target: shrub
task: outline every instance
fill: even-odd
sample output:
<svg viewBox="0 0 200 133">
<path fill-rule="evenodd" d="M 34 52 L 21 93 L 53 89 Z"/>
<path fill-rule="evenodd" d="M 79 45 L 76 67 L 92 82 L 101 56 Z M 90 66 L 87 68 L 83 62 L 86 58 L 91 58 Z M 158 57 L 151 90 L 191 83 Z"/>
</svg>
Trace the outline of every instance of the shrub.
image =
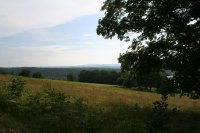
<svg viewBox="0 0 200 133">
<path fill-rule="evenodd" d="M 165 126 L 169 123 L 169 118 L 170 116 L 168 110 L 168 105 L 166 101 L 167 101 L 167 95 L 163 95 L 162 98 L 162 100 L 161 101 L 157 101 L 153 103 L 154 106 L 152 112 L 153 110 L 152 115 L 151 122 L 152 130 L 151 128 L 152 132 L 159 132 L 163 130 L 163 132 L 169 132 L 170 129 Z"/>
<path fill-rule="evenodd" d="M 65 94 L 61 92 L 56 90 L 53 88 L 48 88 L 44 90 L 43 93 L 43 99 L 42 103 L 44 107 L 45 105 L 46 111 L 54 112 L 58 112 L 64 110 L 65 104 L 65 98 L 66 98 Z"/>
<path fill-rule="evenodd" d="M 0 83 L 0 111 L 5 111 L 7 109 L 8 101 L 7 103 L 8 95 L 8 94 L 6 90 L 7 88 L 6 84 L 2 83 Z"/>
<path fill-rule="evenodd" d="M 29 70 L 23 69 L 22 71 L 21 69 L 21 73 L 20 71 L 18 75 L 20 76 L 29 77 L 31 72 Z"/>
<path fill-rule="evenodd" d="M 15 78 L 11 79 L 11 83 L 9 83 L 8 87 L 9 93 L 11 97 L 20 97 L 22 95 L 22 91 L 24 90 L 25 81 L 18 77 L 19 78 Z"/>
</svg>

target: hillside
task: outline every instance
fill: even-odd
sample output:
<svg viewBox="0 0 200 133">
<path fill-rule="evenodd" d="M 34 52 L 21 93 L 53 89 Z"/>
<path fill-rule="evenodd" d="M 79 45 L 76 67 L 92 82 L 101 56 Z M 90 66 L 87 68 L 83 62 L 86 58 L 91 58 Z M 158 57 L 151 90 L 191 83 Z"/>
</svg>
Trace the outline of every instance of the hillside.
<svg viewBox="0 0 200 133">
<path fill-rule="evenodd" d="M 126 89 L 111 85 L 74 82 L 56 80 L 15 77 L 8 75 L 0 75 L 0 132 L 5 133 L 22 133 L 26 132 L 35 133 L 45 132 L 54 133 L 58 132 L 63 133 L 67 132 L 72 133 L 77 132 L 86 133 L 90 132 L 105 133 L 127 133 L 131 132 L 142 133 L 147 133 L 151 132 L 158 133 L 187 133 L 200 132 L 199 124 L 200 120 L 200 100 L 193 100 L 186 97 L 179 98 L 178 96 L 174 97 L 169 97 L 168 104 L 170 108 L 166 108 L 167 104 L 162 102 L 159 95 L 155 93 L 143 92 L 132 89 Z M 25 90 L 19 93 L 25 80 Z"/>
<path fill-rule="evenodd" d="M 25 88 L 28 90 L 35 92 L 36 91 L 41 91 L 45 86 L 49 85 L 53 88 L 57 89 L 63 92 L 72 96 L 74 96 L 82 98 L 87 101 L 89 105 L 95 106 L 106 107 L 111 107 L 116 104 L 124 104 L 131 105 L 138 104 L 142 106 L 152 106 L 154 101 L 159 100 L 160 100 L 160 95 L 155 93 L 145 92 L 138 91 L 133 89 L 127 89 L 112 85 L 97 84 L 87 83 L 74 82 L 55 80 L 42 79 L 26 78 L 22 78 L 25 80 L 26 84 Z M 170 97 L 168 101 L 169 105 L 171 108 L 176 107 L 181 110 L 189 110 L 197 112 L 200 112 L 200 100 L 193 100 L 186 97 L 181 98 L 177 96 L 175 97 Z M 6 75 L 0 75 L 0 82 L 9 82 L 12 76 Z"/>
</svg>

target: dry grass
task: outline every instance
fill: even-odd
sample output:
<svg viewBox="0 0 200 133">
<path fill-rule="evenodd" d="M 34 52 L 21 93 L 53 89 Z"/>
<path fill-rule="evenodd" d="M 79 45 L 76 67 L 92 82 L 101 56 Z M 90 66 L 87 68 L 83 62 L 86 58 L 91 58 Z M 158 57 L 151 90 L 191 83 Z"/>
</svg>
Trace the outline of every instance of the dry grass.
<svg viewBox="0 0 200 133">
<path fill-rule="evenodd" d="M 6 114 L 0 113 L 0 132 L 3 133 L 20 133 L 23 132 L 19 129 L 22 127 L 21 123 L 20 123 L 8 115 Z"/>
<path fill-rule="evenodd" d="M 160 99 L 160 95 L 159 95 L 155 93 L 144 92 L 132 90 L 125 89 L 115 86 L 111 85 L 95 84 L 86 83 L 72 82 L 64 81 L 52 80 L 42 79 L 24 78 L 26 82 L 26 89 L 30 90 L 31 91 L 40 91 L 47 85 L 51 85 L 51 87 L 62 91 L 69 95 L 79 97 L 85 99 L 88 103 L 88 104 L 93 106 L 108 107 L 108 108 L 113 106 L 112 105 L 125 103 L 126 104 L 131 105 L 138 104 L 141 106 L 152 106 L 153 102 Z M 178 98 L 180 97 L 170 97 L 168 101 L 170 107 L 176 107 L 181 110 L 188 110 L 198 112 L 200 112 L 200 100 L 193 100 L 186 97 Z M 0 82 L 8 82 L 11 77 L 11 76 L 0 75 Z"/>
</svg>

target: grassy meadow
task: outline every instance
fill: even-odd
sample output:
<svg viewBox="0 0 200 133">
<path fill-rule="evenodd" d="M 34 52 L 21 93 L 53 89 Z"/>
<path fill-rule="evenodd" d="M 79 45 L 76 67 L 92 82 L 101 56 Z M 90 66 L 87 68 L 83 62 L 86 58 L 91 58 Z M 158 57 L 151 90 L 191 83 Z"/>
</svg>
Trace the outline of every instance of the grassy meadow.
<svg viewBox="0 0 200 133">
<path fill-rule="evenodd" d="M 200 132 L 198 125 L 200 121 L 200 100 L 193 100 L 186 97 L 179 98 L 179 96 L 173 97 L 170 96 L 167 102 L 169 106 L 169 111 L 165 112 L 165 107 L 163 103 L 159 102 L 157 108 L 153 104 L 153 102 L 161 100 L 161 96 L 158 93 L 137 91 L 135 88 L 127 89 L 112 85 L 98 84 L 74 82 L 57 80 L 39 79 L 21 77 L 25 82 L 25 90 L 34 94 L 39 93 L 43 93 L 44 88 L 54 88 L 57 92 L 48 92 L 43 95 L 33 95 L 23 102 L 19 100 L 18 104 L 13 107 L 9 107 L 14 103 L 8 104 L 8 112 L 0 110 L 0 132 L 8 133 L 20 132 L 85 132 L 125 132 L 145 133 L 152 132 L 170 132 L 175 133 L 179 132 L 183 133 L 194 132 Z M 4 83 L 9 84 L 12 76 L 8 75 L 0 75 L 0 83 Z M 66 103 L 62 103 L 62 95 L 58 92 L 60 92 L 67 96 L 74 97 L 75 101 L 69 99 Z M 45 104 L 37 101 L 38 96 L 40 96 L 42 100 L 47 99 Z M 62 105 L 58 107 L 55 103 L 56 99 Z M 46 98 L 46 94 L 50 94 L 53 96 Z M 52 104 L 52 97 L 54 102 Z M 42 104 L 39 106 L 36 104 Z M 170 111 L 174 109 L 176 111 Z"/>
<path fill-rule="evenodd" d="M 40 79 L 28 78 L 24 78 L 25 82 L 26 82 L 25 89 L 30 91 L 37 92 L 42 91 L 43 87 L 48 85 L 52 86 L 51 87 L 61 91 L 72 96 L 82 98 L 87 101 L 88 104 L 95 107 L 95 106 L 106 107 L 112 107 L 112 105 L 119 104 L 124 104 L 131 105 L 138 104 L 141 106 L 152 106 L 152 103 L 157 100 L 160 100 L 161 95 L 155 93 L 138 91 L 133 89 L 127 89 L 123 88 L 113 85 L 98 84 L 90 83 L 85 83 L 75 82 L 56 80 Z M 168 103 L 171 108 L 176 107 L 181 110 L 188 110 L 198 112 L 200 112 L 200 100 L 194 100 L 187 97 L 181 97 L 177 96 L 175 97 L 171 96 L 173 97 L 169 97 Z M 0 81 L 3 82 L 9 82 L 12 76 L 4 75 L 0 75 Z"/>
</svg>

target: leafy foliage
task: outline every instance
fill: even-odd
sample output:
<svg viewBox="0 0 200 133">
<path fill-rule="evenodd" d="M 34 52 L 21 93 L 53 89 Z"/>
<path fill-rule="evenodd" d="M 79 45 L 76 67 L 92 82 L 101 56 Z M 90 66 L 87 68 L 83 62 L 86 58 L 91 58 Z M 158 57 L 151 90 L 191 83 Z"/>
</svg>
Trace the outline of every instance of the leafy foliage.
<svg viewBox="0 0 200 133">
<path fill-rule="evenodd" d="M 8 73 L 4 71 L 4 70 L 0 68 L 0 74 L 8 74 Z"/>
<path fill-rule="evenodd" d="M 68 73 L 67 76 L 67 80 L 70 81 L 75 81 L 76 79 L 75 75 L 71 74 L 73 73 Z"/>
<path fill-rule="evenodd" d="M 171 90 L 180 92 L 183 94 L 189 94 L 194 93 L 198 95 L 200 94 L 200 64 L 199 60 L 200 54 L 200 0 L 169 0 L 119 0 L 106 0 L 102 8 L 105 14 L 103 18 L 99 20 L 99 24 L 97 28 L 97 34 L 104 36 L 106 38 L 110 38 L 117 36 L 121 40 L 129 41 L 132 40 L 132 43 L 127 52 L 120 55 L 119 61 L 121 64 L 123 71 L 127 71 L 133 74 L 140 75 L 148 75 L 153 72 L 159 72 L 162 70 L 171 70 L 175 72 L 171 83 L 170 88 L 166 86 L 170 92 Z"/>
<path fill-rule="evenodd" d="M 119 73 L 115 71 L 107 70 L 96 70 L 90 71 L 84 70 L 80 72 L 79 77 L 79 81 L 82 82 L 96 83 L 111 84 L 116 84 L 117 82 L 118 76 L 119 78 Z"/>
<path fill-rule="evenodd" d="M 89 71 L 98 70 L 112 70 L 118 72 L 120 71 L 120 68 L 105 68 L 107 67 L 103 68 L 99 67 L 95 68 L 94 66 L 94 68 L 88 67 L 78 67 L 56 68 L 46 68 L 30 67 L 23 68 L 17 67 L 19 68 L 0 68 L 0 72 L 9 74 L 13 75 L 17 75 L 24 69 L 28 70 L 33 74 L 37 72 L 41 73 L 43 78 L 49 79 L 53 79 L 66 80 L 66 75 L 70 73 L 74 75 L 76 78 L 80 73 L 80 71 L 85 70 Z M 75 79 L 77 80 L 79 79 Z"/>
<path fill-rule="evenodd" d="M 7 107 L 7 103 L 8 95 L 7 88 L 6 84 L 2 83 L 0 83 L 0 111 L 5 111 Z"/>
<path fill-rule="evenodd" d="M 18 75 L 20 76 L 29 77 L 31 73 L 30 71 L 26 69 L 22 69 L 21 72 L 20 71 Z"/>
<path fill-rule="evenodd" d="M 15 78 L 11 79 L 11 82 L 8 86 L 9 93 L 11 96 L 12 97 L 20 97 L 22 95 L 22 91 L 24 90 L 25 81 L 23 79 L 19 78 Z"/>
<path fill-rule="evenodd" d="M 33 73 L 32 77 L 35 78 L 43 78 L 42 74 L 40 72 L 36 72 L 34 73 Z"/>
</svg>

